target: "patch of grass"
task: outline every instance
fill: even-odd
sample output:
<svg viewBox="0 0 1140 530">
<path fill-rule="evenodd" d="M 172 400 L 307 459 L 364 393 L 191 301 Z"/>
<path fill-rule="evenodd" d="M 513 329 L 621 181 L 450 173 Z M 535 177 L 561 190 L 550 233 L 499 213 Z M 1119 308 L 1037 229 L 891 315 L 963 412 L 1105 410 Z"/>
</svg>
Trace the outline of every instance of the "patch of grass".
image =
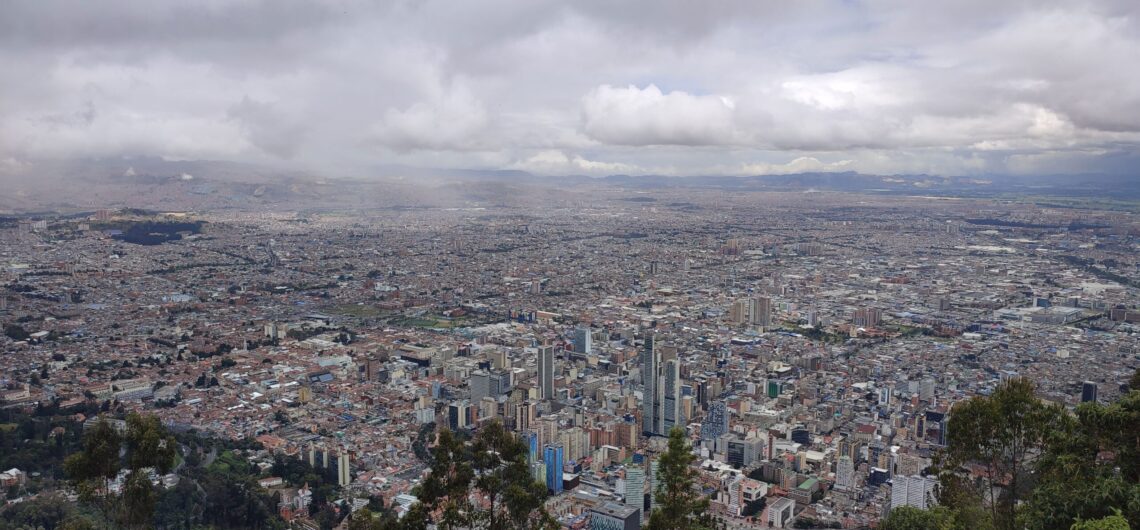
<svg viewBox="0 0 1140 530">
<path fill-rule="evenodd" d="M 329 309 L 328 311 L 334 314 L 359 318 L 377 318 L 385 315 L 386 311 L 380 309 L 372 305 L 342 304 Z"/>
<path fill-rule="evenodd" d="M 437 318 L 429 316 L 420 316 L 418 317 L 403 317 L 395 318 L 389 322 L 393 325 L 406 327 L 429 328 L 450 328 L 463 327 L 467 321 L 460 319 Z"/>
</svg>

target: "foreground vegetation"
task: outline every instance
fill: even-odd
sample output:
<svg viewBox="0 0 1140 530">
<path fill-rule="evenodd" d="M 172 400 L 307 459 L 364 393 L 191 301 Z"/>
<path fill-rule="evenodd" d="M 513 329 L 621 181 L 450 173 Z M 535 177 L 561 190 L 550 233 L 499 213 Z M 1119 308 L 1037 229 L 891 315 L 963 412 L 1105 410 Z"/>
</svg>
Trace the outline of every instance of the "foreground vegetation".
<svg viewBox="0 0 1140 530">
<path fill-rule="evenodd" d="M 0 430 L 0 463 L 34 473 L 23 487 L 13 487 L 7 495 L 22 501 L 0 509 L 0 529 L 36 529 L 55 530 L 108 529 L 287 528 L 286 522 L 278 515 L 280 493 L 267 491 L 256 482 L 264 474 L 242 454 L 260 448 L 256 443 L 234 442 L 201 437 L 191 433 L 174 434 L 164 427 L 155 416 L 127 414 L 121 430 L 105 418 L 84 429 L 83 425 L 70 416 L 15 415 L 7 410 L 4 418 L 16 427 Z M 308 483 L 313 492 L 312 516 L 321 527 L 331 528 L 343 518 L 332 504 L 336 487 L 302 460 L 277 458 L 270 472 L 299 484 Z M 177 482 L 165 487 L 154 482 L 165 475 Z"/>
<path fill-rule="evenodd" d="M 1140 528 L 1140 369 L 1130 382 L 1130 391 L 1113 404 L 1083 403 L 1071 412 L 1061 406 L 1044 403 L 1036 397 L 1033 383 L 1019 378 L 1002 383 L 991 396 L 977 396 L 953 407 L 948 426 L 948 447 L 940 457 L 938 502 L 942 505 L 929 510 L 897 509 L 880 526 L 886 530 L 949 529 L 1039 530 L 1060 529 L 1115 529 Z"/>
</svg>

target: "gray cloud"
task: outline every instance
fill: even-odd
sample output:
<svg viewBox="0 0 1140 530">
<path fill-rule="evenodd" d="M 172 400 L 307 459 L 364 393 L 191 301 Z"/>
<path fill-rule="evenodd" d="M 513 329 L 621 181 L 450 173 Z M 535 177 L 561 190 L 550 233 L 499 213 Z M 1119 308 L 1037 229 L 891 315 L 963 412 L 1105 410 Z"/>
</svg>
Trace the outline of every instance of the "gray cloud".
<svg viewBox="0 0 1140 530">
<path fill-rule="evenodd" d="M 1051 172 L 1134 171 L 1140 134 L 1140 7 L 1133 1 L 1037 2 L 974 0 L 941 4 L 875 1 L 582 2 L 491 0 L 481 2 L 328 0 L 324 1 L 213 0 L 197 3 L 112 0 L 105 2 L 15 0 L 0 8 L 0 159 L 11 168 L 37 158 L 130 155 L 237 159 L 352 171 L 384 164 L 488 168 L 522 168 L 543 173 L 776 173 L 800 170 L 978 174 Z"/>
<path fill-rule="evenodd" d="M 268 154 L 284 158 L 292 158 L 306 135 L 304 124 L 287 116 L 283 111 L 273 104 L 255 101 L 246 97 L 227 111 L 228 116 L 241 123 L 251 144 Z"/>
</svg>

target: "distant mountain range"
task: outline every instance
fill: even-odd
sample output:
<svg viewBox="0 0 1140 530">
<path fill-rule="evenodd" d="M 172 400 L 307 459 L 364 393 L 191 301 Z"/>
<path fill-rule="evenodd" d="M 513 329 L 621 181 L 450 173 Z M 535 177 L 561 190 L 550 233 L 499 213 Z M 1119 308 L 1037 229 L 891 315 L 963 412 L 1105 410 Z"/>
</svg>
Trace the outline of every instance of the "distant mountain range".
<svg viewBox="0 0 1140 530">
<path fill-rule="evenodd" d="M 231 209 L 244 210 L 364 209 L 485 206 L 526 206 L 544 201 L 588 197 L 599 188 L 641 190 L 687 189 L 722 190 L 736 192 L 762 191 L 833 192 L 978 197 L 1025 195 L 1092 198 L 1140 199 L 1140 178 L 1108 175 L 1060 175 L 972 177 L 948 177 L 928 175 L 869 175 L 852 172 L 743 176 L 645 176 L 613 175 L 599 178 L 578 175 L 538 176 L 522 171 L 431 169 L 386 166 L 374 168 L 375 178 L 331 178 L 314 173 L 226 161 L 171 161 L 158 158 L 134 158 L 36 162 L 0 175 L 0 213 L 57 212 L 67 213 L 105 208 L 132 207 L 171 211 Z"/>
</svg>

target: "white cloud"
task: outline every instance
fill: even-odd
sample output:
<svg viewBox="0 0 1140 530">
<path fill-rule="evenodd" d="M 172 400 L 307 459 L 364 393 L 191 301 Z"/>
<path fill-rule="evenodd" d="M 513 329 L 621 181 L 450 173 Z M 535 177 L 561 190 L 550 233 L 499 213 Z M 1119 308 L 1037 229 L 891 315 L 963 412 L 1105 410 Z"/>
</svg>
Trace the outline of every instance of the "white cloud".
<svg viewBox="0 0 1140 530">
<path fill-rule="evenodd" d="M 853 160 L 840 160 L 835 162 L 825 163 L 814 157 L 798 157 L 784 164 L 762 163 L 749 163 L 741 166 L 738 174 L 747 175 L 774 175 L 810 172 L 830 172 L 849 171 L 853 165 Z"/>
<path fill-rule="evenodd" d="M 594 176 L 599 176 L 615 174 L 638 174 L 646 172 L 641 168 L 630 164 L 589 160 L 579 155 L 570 156 L 559 150 L 544 150 L 525 159 L 511 164 L 510 168 L 526 171 L 536 174 L 545 175 L 572 174 L 582 174 Z"/>
<path fill-rule="evenodd" d="M 453 87 L 443 91 L 430 101 L 419 101 L 404 109 L 387 109 L 382 121 L 375 126 L 375 137 L 381 144 L 400 151 L 417 150 L 474 150 L 485 144 L 481 134 L 488 125 L 489 117 L 484 105 L 464 87 Z"/>
<path fill-rule="evenodd" d="M 294 156 L 304 140 L 307 130 L 300 121 L 287 115 L 285 111 L 275 104 L 257 101 L 247 96 L 227 111 L 227 115 L 241 124 L 246 133 L 249 142 L 266 153 L 277 157 L 290 158 Z"/>
<path fill-rule="evenodd" d="M 582 128 L 587 135 L 599 141 L 612 144 L 637 146 L 654 145 L 723 145 L 734 143 L 734 104 L 729 97 L 715 95 L 699 96 L 680 91 L 665 93 L 651 83 L 644 90 L 632 85 L 625 88 L 616 88 L 609 85 L 600 85 L 582 99 Z"/>
</svg>

